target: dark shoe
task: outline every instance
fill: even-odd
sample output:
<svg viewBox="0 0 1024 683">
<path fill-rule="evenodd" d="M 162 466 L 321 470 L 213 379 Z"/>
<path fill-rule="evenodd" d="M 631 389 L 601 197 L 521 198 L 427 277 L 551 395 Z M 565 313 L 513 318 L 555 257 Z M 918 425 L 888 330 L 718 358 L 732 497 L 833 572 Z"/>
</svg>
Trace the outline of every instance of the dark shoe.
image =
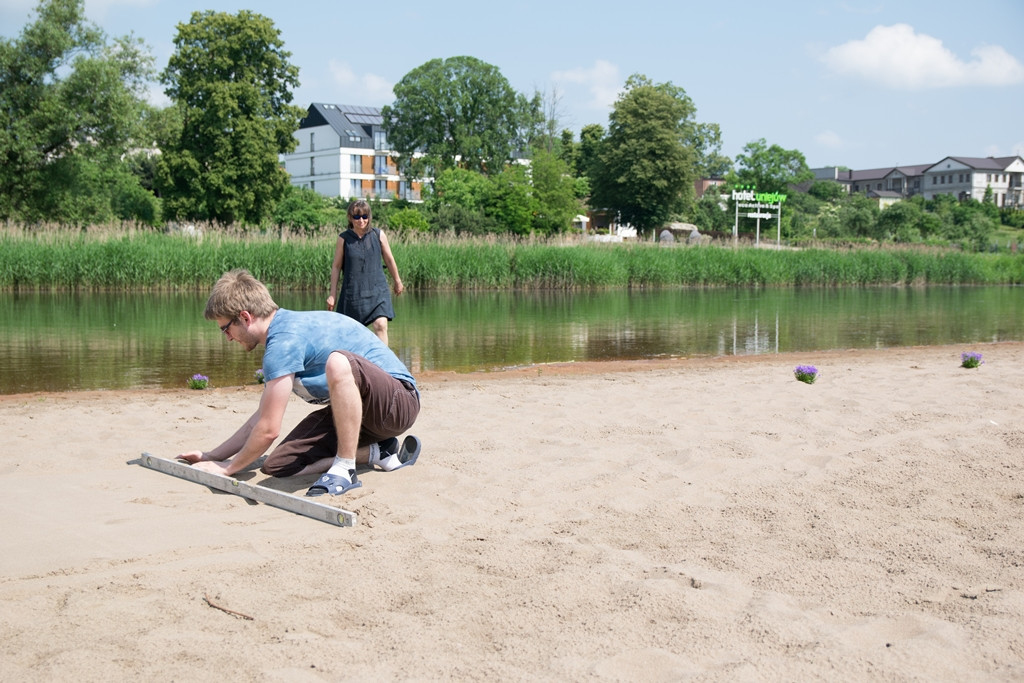
<svg viewBox="0 0 1024 683">
<path fill-rule="evenodd" d="M 355 470 L 349 470 L 350 480 L 349 482 L 339 475 L 335 474 L 323 474 L 306 493 L 306 497 L 314 497 L 323 495 L 328 493 L 334 496 L 341 495 L 351 489 L 361 487 L 362 483 L 357 479 Z"/>
</svg>

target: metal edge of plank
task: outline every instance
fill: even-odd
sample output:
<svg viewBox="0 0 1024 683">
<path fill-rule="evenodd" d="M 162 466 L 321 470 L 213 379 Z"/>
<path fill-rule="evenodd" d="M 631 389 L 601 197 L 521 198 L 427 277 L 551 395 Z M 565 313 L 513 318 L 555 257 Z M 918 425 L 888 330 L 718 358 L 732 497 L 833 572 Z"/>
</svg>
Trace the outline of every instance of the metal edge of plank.
<svg viewBox="0 0 1024 683">
<path fill-rule="evenodd" d="M 288 493 L 239 481 L 231 477 L 202 471 L 185 464 L 143 452 L 139 458 L 128 462 L 128 464 L 138 464 L 144 467 L 252 500 L 337 526 L 354 526 L 358 519 L 355 513 L 313 501 L 304 499 Z"/>
</svg>

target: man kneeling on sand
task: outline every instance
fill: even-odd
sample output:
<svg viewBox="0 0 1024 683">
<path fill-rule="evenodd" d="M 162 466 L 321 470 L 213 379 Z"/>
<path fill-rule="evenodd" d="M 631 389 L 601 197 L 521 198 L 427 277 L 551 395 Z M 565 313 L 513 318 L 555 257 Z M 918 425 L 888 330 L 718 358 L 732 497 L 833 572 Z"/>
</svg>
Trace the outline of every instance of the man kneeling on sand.
<svg viewBox="0 0 1024 683">
<path fill-rule="evenodd" d="M 400 448 L 397 437 L 412 426 L 420 411 L 420 399 L 414 378 L 397 356 L 369 330 L 351 318 L 327 311 L 291 311 L 277 307 L 264 284 L 242 269 L 226 272 L 215 285 L 205 308 L 205 318 L 214 321 L 230 341 L 236 341 L 248 352 L 264 344 L 263 370 L 265 385 L 258 409 L 232 436 L 211 451 L 191 451 L 177 456 L 201 470 L 232 476 L 254 463 L 278 438 L 291 391 L 310 403 L 329 405 L 306 416 L 265 459 L 261 471 L 275 477 L 324 473 L 307 492 L 306 496 L 338 495 L 361 485 L 356 476 L 356 463 L 391 471 L 415 463 L 421 447 L 418 437 L 408 435 Z"/>
</svg>

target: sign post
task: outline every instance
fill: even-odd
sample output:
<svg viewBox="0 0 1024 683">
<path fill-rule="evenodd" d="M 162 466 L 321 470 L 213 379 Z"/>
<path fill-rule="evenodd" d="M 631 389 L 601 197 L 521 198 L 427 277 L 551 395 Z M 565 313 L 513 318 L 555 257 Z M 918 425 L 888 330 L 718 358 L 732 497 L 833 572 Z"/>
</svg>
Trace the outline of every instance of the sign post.
<svg viewBox="0 0 1024 683">
<path fill-rule="evenodd" d="M 779 193 L 758 193 L 752 188 L 733 189 L 732 198 L 735 203 L 735 213 L 733 235 L 735 244 L 738 240 L 738 228 L 740 216 L 740 209 L 754 209 L 750 211 L 745 211 L 742 217 L 756 219 L 756 246 L 760 241 L 760 220 L 775 218 L 777 222 L 777 246 L 781 245 L 781 208 L 787 196 Z"/>
</svg>

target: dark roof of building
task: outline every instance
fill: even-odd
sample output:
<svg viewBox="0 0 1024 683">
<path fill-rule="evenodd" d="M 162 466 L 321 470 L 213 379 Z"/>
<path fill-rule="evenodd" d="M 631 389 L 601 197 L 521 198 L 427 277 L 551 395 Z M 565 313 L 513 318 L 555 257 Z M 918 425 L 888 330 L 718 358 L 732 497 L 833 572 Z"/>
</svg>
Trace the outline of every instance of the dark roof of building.
<svg viewBox="0 0 1024 683">
<path fill-rule="evenodd" d="M 858 170 L 852 170 L 848 171 L 844 179 L 853 182 L 861 182 L 884 178 L 896 168 L 894 167 L 886 167 L 884 168 Z"/>
<path fill-rule="evenodd" d="M 370 135 L 373 126 L 383 126 L 383 119 L 380 108 L 357 105 L 342 105 L 323 103 L 312 103 L 309 108 L 307 114 L 300 123 L 300 129 L 325 125 L 329 125 L 340 134 L 355 134 L 361 136 Z"/>
<path fill-rule="evenodd" d="M 907 177 L 913 177 L 922 175 L 926 169 L 931 168 L 935 164 L 919 164 L 917 165 L 905 165 L 872 169 L 849 171 L 845 178 L 839 177 L 850 182 L 865 182 L 873 180 L 880 180 L 885 178 L 894 172 L 898 172 Z"/>
<path fill-rule="evenodd" d="M 899 172 L 905 176 L 912 177 L 923 175 L 924 172 L 934 164 L 917 164 L 919 165 L 898 166 L 894 170 Z"/>
<path fill-rule="evenodd" d="M 1020 157 L 1015 156 L 1001 157 L 986 157 L 982 158 L 974 157 L 967 157 L 951 156 L 945 158 L 956 161 L 976 170 L 986 170 L 1001 171 L 1005 169 Z M 932 163 L 929 167 L 936 165 Z"/>
<path fill-rule="evenodd" d="M 912 178 L 922 176 L 925 172 L 941 163 L 947 159 L 955 161 L 975 170 L 988 170 L 999 171 L 1004 170 L 1016 161 L 1022 157 L 1017 156 L 997 157 L 962 157 L 950 156 L 937 163 L 893 166 L 869 169 L 851 170 L 835 170 L 835 180 L 847 183 L 863 183 L 882 180 L 897 171 L 904 176 Z"/>
</svg>

